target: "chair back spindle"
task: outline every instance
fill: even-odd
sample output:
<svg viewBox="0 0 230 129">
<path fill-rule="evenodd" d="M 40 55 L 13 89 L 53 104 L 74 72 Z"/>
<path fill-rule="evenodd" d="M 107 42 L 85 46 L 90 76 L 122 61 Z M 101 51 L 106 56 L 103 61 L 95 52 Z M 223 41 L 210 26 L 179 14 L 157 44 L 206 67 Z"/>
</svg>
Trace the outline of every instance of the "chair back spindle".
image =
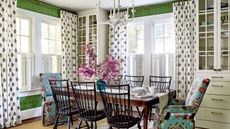
<svg viewBox="0 0 230 129">
<path fill-rule="evenodd" d="M 144 79 L 144 76 L 135 76 L 125 75 L 125 79 L 124 77 L 125 82 L 129 84 L 131 88 L 132 87 L 142 87 Z"/>
<path fill-rule="evenodd" d="M 87 118 L 92 117 L 96 117 L 97 109 L 96 93 L 95 86 L 95 82 L 80 82 L 72 81 L 71 83 L 76 100 L 77 106 L 80 113 L 81 117 Z"/>
<path fill-rule="evenodd" d="M 49 80 L 50 85 L 53 93 L 53 96 L 56 106 L 57 113 L 58 112 L 62 114 L 70 114 L 71 112 L 71 105 L 69 84 L 68 80 Z"/>
<path fill-rule="evenodd" d="M 150 79 L 150 87 L 155 87 L 157 88 L 157 92 L 162 93 L 167 91 L 165 90 L 170 90 L 171 81 L 172 77 L 170 76 L 150 76 L 149 81 Z"/>
<path fill-rule="evenodd" d="M 131 115 L 132 109 L 130 105 L 130 89 L 129 85 L 112 85 L 100 84 L 100 87 L 104 85 L 106 85 L 107 90 L 101 90 L 103 89 L 99 88 L 105 109 L 107 118 L 109 124 L 115 123 L 124 124 L 129 124 L 130 118 L 131 120 Z M 124 101 L 124 99 L 128 100 L 129 101 Z"/>
</svg>

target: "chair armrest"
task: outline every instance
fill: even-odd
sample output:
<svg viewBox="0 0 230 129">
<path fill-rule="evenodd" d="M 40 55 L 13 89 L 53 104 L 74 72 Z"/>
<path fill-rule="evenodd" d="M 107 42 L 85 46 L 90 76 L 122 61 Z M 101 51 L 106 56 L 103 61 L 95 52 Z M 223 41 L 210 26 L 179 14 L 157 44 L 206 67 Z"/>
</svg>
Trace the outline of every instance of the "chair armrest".
<svg viewBox="0 0 230 129">
<path fill-rule="evenodd" d="M 168 111 L 165 117 L 165 120 L 182 119 L 187 120 L 191 120 L 191 122 L 194 118 L 195 114 L 193 113 L 170 113 Z"/>
<path fill-rule="evenodd" d="M 178 98 L 171 98 L 169 101 L 169 105 L 185 105 L 185 100 Z"/>
<path fill-rule="evenodd" d="M 196 106 L 192 106 L 180 105 L 169 105 L 167 111 L 167 112 L 174 113 L 196 113 L 197 111 L 197 107 Z"/>
</svg>

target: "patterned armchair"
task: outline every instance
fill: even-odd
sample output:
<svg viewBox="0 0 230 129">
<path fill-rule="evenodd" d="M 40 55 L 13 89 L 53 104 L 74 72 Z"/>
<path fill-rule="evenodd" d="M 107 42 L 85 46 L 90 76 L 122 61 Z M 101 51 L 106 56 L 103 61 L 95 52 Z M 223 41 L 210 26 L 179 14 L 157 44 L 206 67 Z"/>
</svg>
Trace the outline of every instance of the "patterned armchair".
<svg viewBox="0 0 230 129">
<path fill-rule="evenodd" d="M 194 117 L 201 103 L 205 93 L 208 87 L 210 81 L 208 80 L 210 79 L 205 79 L 201 77 L 196 77 L 193 82 L 188 94 L 186 100 L 178 99 L 171 99 L 169 102 L 169 106 L 166 108 L 165 109 L 161 115 L 161 121 L 160 119 L 159 129 L 195 129 L 195 126 Z"/>
<path fill-rule="evenodd" d="M 56 107 L 53 99 L 52 92 L 49 82 L 50 79 L 59 80 L 63 79 L 61 73 L 41 73 L 40 76 L 40 82 L 42 89 L 43 102 L 42 107 L 42 112 L 41 116 L 43 125 L 50 125 L 54 123 L 55 122 L 56 114 Z M 61 116 L 60 115 L 59 122 L 67 122 L 67 117 Z M 76 117 L 76 116 L 74 116 L 73 118 L 75 121 Z"/>
</svg>

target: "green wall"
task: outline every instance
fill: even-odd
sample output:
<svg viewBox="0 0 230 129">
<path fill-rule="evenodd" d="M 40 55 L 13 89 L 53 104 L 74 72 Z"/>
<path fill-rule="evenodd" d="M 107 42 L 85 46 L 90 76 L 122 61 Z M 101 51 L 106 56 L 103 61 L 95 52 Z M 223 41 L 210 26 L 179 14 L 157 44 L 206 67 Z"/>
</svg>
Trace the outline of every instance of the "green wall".
<svg viewBox="0 0 230 129">
<path fill-rule="evenodd" d="M 20 109 L 21 111 L 34 108 L 41 107 L 42 103 L 42 95 L 40 94 L 36 95 L 34 95 L 30 96 L 20 97 Z"/>
<path fill-rule="evenodd" d="M 159 4 L 144 6 L 138 7 L 135 8 L 136 12 L 135 13 L 135 17 L 139 17 L 152 15 L 156 15 L 160 14 L 169 13 L 173 12 L 172 3 L 173 2 L 169 2 L 165 3 Z"/>
<path fill-rule="evenodd" d="M 60 12 L 61 8 L 51 5 L 35 0 L 17 0 L 17 7 L 20 8 L 28 10 L 39 13 L 51 16 L 58 17 L 59 19 L 60 15 Z"/>
</svg>

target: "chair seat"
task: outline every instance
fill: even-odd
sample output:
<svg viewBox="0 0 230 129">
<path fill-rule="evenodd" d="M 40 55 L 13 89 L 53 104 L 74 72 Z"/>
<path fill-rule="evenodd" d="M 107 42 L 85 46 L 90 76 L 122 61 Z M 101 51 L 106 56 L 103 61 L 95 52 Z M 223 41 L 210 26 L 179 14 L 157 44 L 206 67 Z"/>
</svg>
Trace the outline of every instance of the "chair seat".
<svg viewBox="0 0 230 129">
<path fill-rule="evenodd" d="M 160 104 L 154 104 L 156 105 L 151 105 L 151 108 L 159 108 L 160 106 Z"/>
<path fill-rule="evenodd" d="M 69 106 L 65 106 L 67 107 L 64 107 L 60 110 L 57 112 L 62 115 L 67 115 L 78 114 L 79 112 L 77 108 L 78 107 L 71 107 L 71 112 L 67 111 L 69 110 Z"/>
<path fill-rule="evenodd" d="M 141 118 L 139 117 L 130 116 L 126 115 L 114 115 L 114 117 L 113 115 L 109 121 L 109 124 L 114 127 L 121 128 L 129 128 L 141 122 Z"/>
<path fill-rule="evenodd" d="M 105 118 L 106 116 L 106 112 L 105 114 L 104 110 L 96 110 L 96 113 L 95 110 L 87 110 L 85 111 L 80 113 L 79 116 L 80 119 L 88 121 L 97 121 Z"/>
</svg>

